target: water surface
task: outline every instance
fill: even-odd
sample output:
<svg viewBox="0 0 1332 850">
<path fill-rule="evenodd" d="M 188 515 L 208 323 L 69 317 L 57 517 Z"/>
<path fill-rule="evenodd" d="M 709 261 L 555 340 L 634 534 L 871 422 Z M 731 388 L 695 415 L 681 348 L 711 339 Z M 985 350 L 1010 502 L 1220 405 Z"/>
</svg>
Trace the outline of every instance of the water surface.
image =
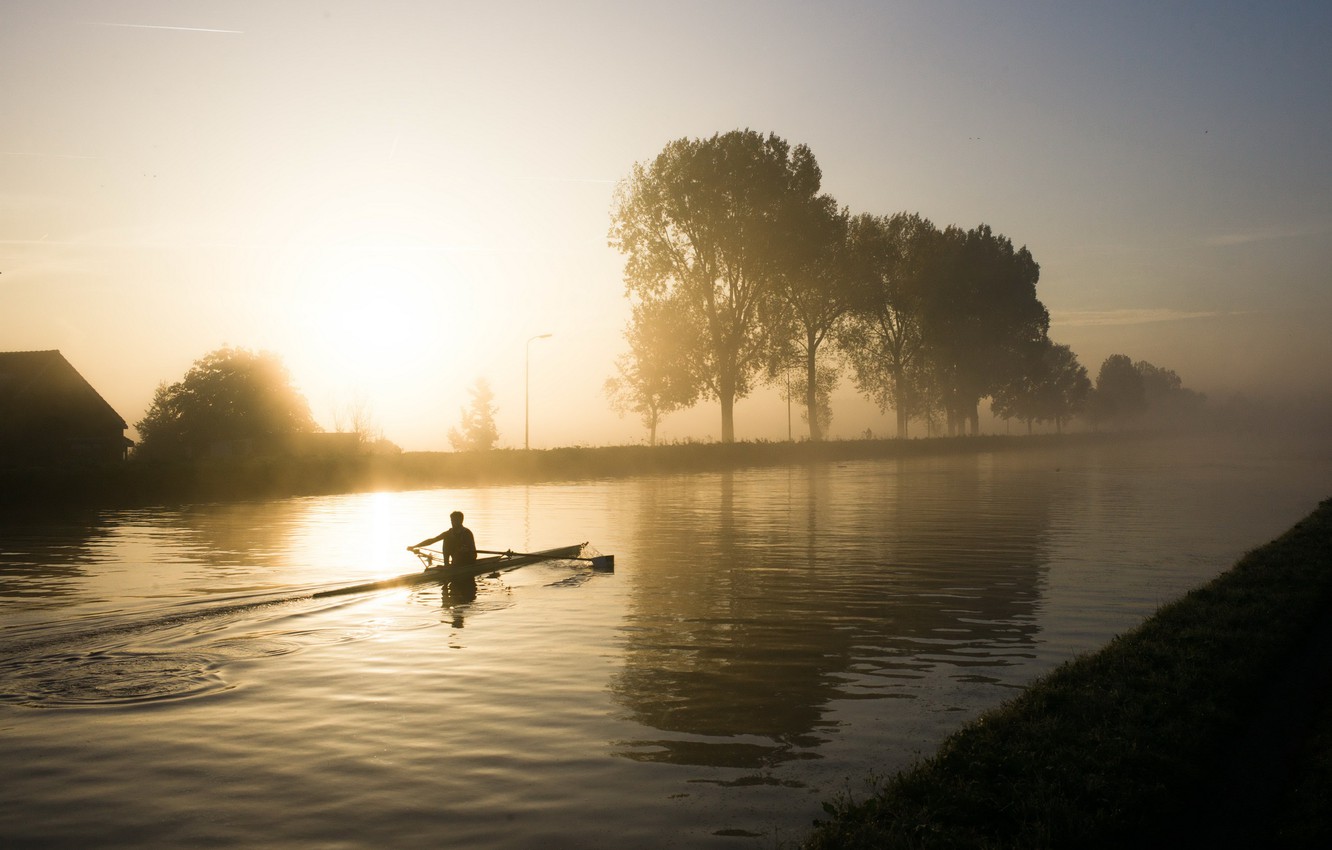
<svg viewBox="0 0 1332 850">
<path fill-rule="evenodd" d="M 583 483 L 371 494 L 45 517 L 6 517 L 0 526 L 0 831 L 7 844 L 64 847 L 767 847 L 800 840 L 828 797 L 867 792 L 866 782 L 930 752 L 946 734 L 1076 653 L 1093 649 L 1296 522 L 1332 491 L 1332 465 L 1325 451 L 1243 450 L 1198 440 L 838 463 Z M 460 586 L 424 586 L 315 601 L 312 592 L 417 569 L 404 545 L 441 530 L 451 509 L 463 508 L 483 548 L 535 549 L 587 540 L 617 559 L 613 575 L 570 561 L 530 566 Z"/>
</svg>

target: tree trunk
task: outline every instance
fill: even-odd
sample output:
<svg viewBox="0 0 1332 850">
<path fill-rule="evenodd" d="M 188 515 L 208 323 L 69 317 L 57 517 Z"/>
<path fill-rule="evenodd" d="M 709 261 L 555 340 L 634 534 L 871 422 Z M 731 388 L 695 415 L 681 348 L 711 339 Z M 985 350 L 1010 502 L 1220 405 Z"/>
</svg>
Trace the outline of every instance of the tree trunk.
<svg viewBox="0 0 1332 850">
<path fill-rule="evenodd" d="M 734 427 L 733 414 L 735 390 L 735 383 L 733 377 L 727 373 L 720 376 L 718 393 L 721 410 L 721 439 L 723 443 L 734 443 Z"/>
<path fill-rule="evenodd" d="M 893 378 L 895 393 L 897 400 L 896 408 L 897 434 L 898 439 L 906 439 L 908 435 L 908 426 L 911 403 L 910 393 L 906 386 L 906 380 L 903 369 L 898 364 L 893 367 Z"/>
<path fill-rule="evenodd" d="M 811 340 L 807 340 L 806 370 L 807 368 L 806 408 L 809 425 L 810 441 L 816 442 L 822 439 L 821 425 L 819 421 L 816 353 Z"/>
</svg>

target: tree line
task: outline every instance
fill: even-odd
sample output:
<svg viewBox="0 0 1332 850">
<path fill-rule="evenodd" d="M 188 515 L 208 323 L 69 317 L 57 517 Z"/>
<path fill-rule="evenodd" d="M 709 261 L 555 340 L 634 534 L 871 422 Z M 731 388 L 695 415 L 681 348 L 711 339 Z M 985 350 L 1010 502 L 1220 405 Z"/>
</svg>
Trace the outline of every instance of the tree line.
<svg viewBox="0 0 1332 850">
<path fill-rule="evenodd" d="M 968 229 L 953 225 L 941 228 L 918 213 L 853 214 L 821 189 L 821 171 L 810 148 L 750 130 L 736 130 L 706 138 L 673 140 L 650 162 L 636 164 L 615 191 L 608 242 L 625 255 L 625 285 L 632 312 L 625 335 L 628 345 L 605 389 L 617 410 L 639 414 L 653 443 L 662 418 L 705 399 L 720 403 L 722 442 L 734 441 L 734 405 L 762 382 L 785 384 L 802 405 L 811 440 L 821 440 L 831 420 L 830 394 L 844 374 L 885 413 L 895 411 L 897 437 L 907 437 L 912 420 L 951 435 L 979 432 L 979 402 L 989 396 L 996 415 L 1028 422 L 1053 422 L 1059 430 L 1088 403 L 1093 387 L 1072 350 L 1049 339 L 1049 313 L 1035 294 L 1040 268 L 1030 252 L 984 224 Z M 1118 420 L 1118 413 L 1106 407 L 1102 421 Z"/>
</svg>

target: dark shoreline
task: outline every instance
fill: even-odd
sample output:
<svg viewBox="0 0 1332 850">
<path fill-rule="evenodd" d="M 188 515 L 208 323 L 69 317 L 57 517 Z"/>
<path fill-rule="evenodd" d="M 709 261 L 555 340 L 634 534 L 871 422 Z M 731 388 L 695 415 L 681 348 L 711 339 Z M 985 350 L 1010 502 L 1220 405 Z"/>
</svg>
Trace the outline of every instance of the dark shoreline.
<svg viewBox="0 0 1332 850">
<path fill-rule="evenodd" d="M 424 452 L 331 457 L 253 458 L 167 463 L 133 461 L 106 467 L 0 470 L 0 505 L 16 508 L 122 508 L 362 492 L 573 481 L 660 474 L 687 474 L 753 467 L 882 458 L 933 456 L 1070 447 L 1132 438 L 1136 435 L 1075 434 L 801 442 L 692 443 L 657 446 L 568 447 L 544 450 L 499 450 L 475 453 Z"/>
</svg>

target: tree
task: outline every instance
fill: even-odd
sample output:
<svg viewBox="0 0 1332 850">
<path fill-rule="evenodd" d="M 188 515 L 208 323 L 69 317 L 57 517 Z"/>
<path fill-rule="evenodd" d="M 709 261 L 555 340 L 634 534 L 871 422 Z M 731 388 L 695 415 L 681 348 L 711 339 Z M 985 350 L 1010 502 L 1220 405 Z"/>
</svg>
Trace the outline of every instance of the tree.
<svg viewBox="0 0 1332 850">
<path fill-rule="evenodd" d="M 613 408 L 622 415 L 632 413 L 638 414 L 649 433 L 649 445 L 656 445 L 657 428 L 665 415 L 693 404 L 699 396 L 699 386 L 694 369 L 694 357 L 699 347 L 692 326 L 668 298 L 635 305 L 626 337 L 630 349 L 616 360 L 617 376 L 606 379 L 605 390 Z"/>
<path fill-rule="evenodd" d="M 1092 389 L 1086 368 L 1082 366 L 1068 345 L 1051 344 L 1045 353 L 1044 362 L 1046 369 L 1044 375 L 1045 379 L 1038 387 L 1042 399 L 1041 420 L 1055 422 L 1057 433 L 1062 433 L 1064 425 L 1085 408 Z"/>
<path fill-rule="evenodd" d="M 837 366 L 818 359 L 821 347 L 839 327 L 855 302 L 855 293 L 848 252 L 848 214 L 828 195 L 819 195 L 803 205 L 794 205 L 783 223 L 787 230 L 778 241 L 773 269 L 773 300 L 766 303 L 762 315 L 773 349 L 769 370 L 770 378 L 785 372 L 791 362 L 798 362 L 803 370 L 803 403 L 812 441 L 820 440 L 831 418 L 830 395 L 840 375 Z"/>
<path fill-rule="evenodd" d="M 487 380 L 482 377 L 477 379 L 472 387 L 468 390 L 471 400 L 469 407 L 461 409 L 460 426 L 449 429 L 448 436 L 451 444 L 456 451 L 484 451 L 493 449 L 499 436 L 494 417 L 497 410 L 494 404 L 494 395 Z"/>
<path fill-rule="evenodd" d="M 1024 346 L 1040 342 L 1048 330 L 1050 316 L 1036 296 L 1039 266 L 1025 247 L 1015 250 L 1011 241 L 983 224 L 967 232 L 952 226 L 943 232 L 940 251 L 934 252 L 929 284 L 924 290 L 922 317 L 927 354 L 940 381 L 950 434 L 964 432 L 969 422 L 972 435 L 978 432 L 978 401 L 1016 374 Z"/>
<path fill-rule="evenodd" d="M 364 451 L 384 440 L 382 428 L 378 426 L 369 402 L 363 394 L 359 393 L 343 407 L 333 412 L 334 430 L 339 433 L 350 433 L 354 435 L 358 451 Z"/>
<path fill-rule="evenodd" d="M 793 147 L 775 135 L 736 130 L 704 139 L 671 141 L 650 164 L 635 163 L 630 176 L 617 187 L 608 242 L 626 255 L 626 294 L 642 303 L 668 299 L 694 327 L 700 346 L 696 361 L 703 394 L 720 402 L 722 442 L 734 441 L 734 402 L 747 394 L 768 350 L 759 312 L 771 298 L 774 260 L 790 209 L 810 202 L 818 193 L 821 175 L 812 152 L 803 144 Z"/>
<path fill-rule="evenodd" d="M 922 307 L 927 267 L 940 235 L 932 223 L 917 214 L 900 213 L 890 217 L 858 216 L 850 222 L 849 240 L 855 300 L 847 322 L 839 332 L 838 343 L 851 362 L 859 390 L 877 403 L 882 413 L 893 407 L 896 413 L 898 438 L 906 438 L 910 418 L 924 413 L 930 391 L 924 355 Z"/>
<path fill-rule="evenodd" d="M 780 397 L 786 402 L 799 401 L 803 407 L 801 417 L 810 427 L 811 440 L 821 439 L 831 424 L 833 416 L 831 404 L 831 393 L 836 388 L 840 375 L 838 367 L 823 360 L 817 362 L 814 378 L 813 393 L 810 392 L 809 375 L 805 370 L 806 364 L 801 357 L 801 361 L 783 372 L 778 384 Z M 817 421 L 811 424 L 811 411 L 816 414 Z M 793 372 L 796 376 L 794 381 L 788 380 Z"/>
<path fill-rule="evenodd" d="M 1024 366 L 1018 374 L 997 388 L 992 397 L 992 410 L 1003 419 L 1017 418 L 1026 423 L 1030 434 L 1033 422 L 1050 421 L 1055 423 L 1057 433 L 1062 433 L 1063 425 L 1083 409 L 1091 389 L 1086 369 L 1080 364 L 1069 346 L 1056 344 L 1046 338 L 1030 349 Z"/>
<path fill-rule="evenodd" d="M 1102 364 L 1097 376 L 1095 390 L 1088 407 L 1088 411 L 1094 427 L 1103 423 L 1122 424 L 1132 420 L 1146 410 L 1147 404 L 1142 374 L 1137 370 L 1128 355 L 1116 354 L 1108 357 Z"/>
<path fill-rule="evenodd" d="M 286 440 L 294 434 L 317 431 L 306 400 L 292 385 L 288 372 L 276 354 L 224 346 L 198 359 L 180 382 L 159 385 L 145 417 L 135 425 L 140 435 L 139 456 L 164 458 L 199 457 L 214 451 L 269 453 L 284 451 Z"/>
<path fill-rule="evenodd" d="M 1156 425 L 1171 425 L 1195 423 L 1201 417 L 1207 396 L 1184 387 L 1181 378 L 1172 370 L 1156 366 L 1146 361 L 1138 361 L 1133 365 L 1142 378 L 1145 407 Z"/>
</svg>

